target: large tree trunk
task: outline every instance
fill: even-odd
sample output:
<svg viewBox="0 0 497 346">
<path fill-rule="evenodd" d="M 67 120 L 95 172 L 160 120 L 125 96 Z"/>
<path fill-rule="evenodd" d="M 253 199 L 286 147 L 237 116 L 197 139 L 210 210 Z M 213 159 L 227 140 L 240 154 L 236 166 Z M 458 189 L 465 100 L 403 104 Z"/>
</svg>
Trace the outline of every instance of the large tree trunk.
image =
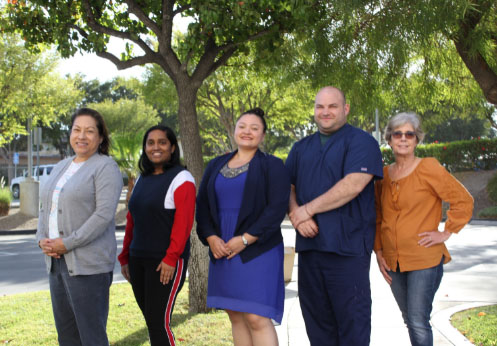
<svg viewBox="0 0 497 346">
<path fill-rule="evenodd" d="M 487 101 L 497 107 L 497 74 L 493 72 L 487 61 L 485 61 L 480 53 L 474 54 L 469 54 L 469 48 L 462 42 L 455 41 L 456 48 L 460 56 L 467 67 L 482 90 Z"/>
<path fill-rule="evenodd" d="M 492 5 L 492 1 L 479 1 L 476 5 L 477 9 L 468 11 L 463 19 L 460 20 L 458 34 L 452 38 L 456 48 L 461 58 L 482 90 L 487 101 L 497 107 L 497 75 L 483 55 L 478 50 L 472 53 L 472 40 L 471 36 L 486 12 Z M 497 49 L 493 51 L 497 54 Z"/>
<path fill-rule="evenodd" d="M 203 172 L 203 159 L 201 141 L 198 125 L 196 110 L 196 95 L 198 89 L 185 80 L 184 82 L 178 81 L 177 86 L 179 105 L 178 117 L 179 121 L 180 137 L 184 153 L 184 159 L 188 169 L 193 174 L 198 188 Z M 208 248 L 203 245 L 198 238 L 194 228 L 191 237 L 191 254 L 189 264 L 189 295 L 190 311 L 195 313 L 202 312 L 207 312 L 206 302 L 207 294 L 207 285 L 209 258 L 208 257 Z"/>
</svg>

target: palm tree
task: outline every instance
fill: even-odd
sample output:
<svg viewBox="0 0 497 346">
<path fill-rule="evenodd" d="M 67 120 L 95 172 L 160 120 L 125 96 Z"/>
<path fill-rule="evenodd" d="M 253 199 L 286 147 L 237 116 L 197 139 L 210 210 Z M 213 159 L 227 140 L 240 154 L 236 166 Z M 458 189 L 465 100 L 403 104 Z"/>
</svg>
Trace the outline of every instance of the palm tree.
<svg viewBox="0 0 497 346">
<path fill-rule="evenodd" d="M 122 172 L 126 174 L 128 178 L 128 189 L 126 197 L 126 206 L 127 206 L 135 180 L 138 174 L 138 162 L 140 157 L 142 146 L 142 133 L 136 133 L 134 134 L 116 134 L 112 136 L 112 143 L 110 153 L 114 158 Z"/>
</svg>

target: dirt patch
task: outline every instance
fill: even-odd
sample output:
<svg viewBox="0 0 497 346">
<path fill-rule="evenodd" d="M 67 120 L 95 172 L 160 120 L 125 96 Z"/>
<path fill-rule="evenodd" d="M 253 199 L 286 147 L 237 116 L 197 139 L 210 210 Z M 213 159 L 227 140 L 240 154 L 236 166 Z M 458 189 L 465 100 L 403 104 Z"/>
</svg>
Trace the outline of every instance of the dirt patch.
<svg viewBox="0 0 497 346">
<path fill-rule="evenodd" d="M 0 230 L 32 230 L 37 228 L 38 219 L 21 213 L 19 208 L 11 208 L 8 215 L 0 218 Z M 126 221 L 126 217 L 127 209 L 124 203 L 119 203 L 117 208 L 116 215 L 116 225 L 124 225 Z"/>
</svg>

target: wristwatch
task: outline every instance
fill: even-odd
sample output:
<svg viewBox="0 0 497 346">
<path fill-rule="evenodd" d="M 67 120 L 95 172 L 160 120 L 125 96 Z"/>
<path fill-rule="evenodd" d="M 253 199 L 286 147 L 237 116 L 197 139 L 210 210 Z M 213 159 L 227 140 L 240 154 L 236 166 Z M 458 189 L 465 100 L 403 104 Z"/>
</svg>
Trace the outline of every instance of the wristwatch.
<svg viewBox="0 0 497 346">
<path fill-rule="evenodd" d="M 248 246 L 249 245 L 248 241 L 244 236 L 243 234 L 241 237 L 241 238 L 244 245 L 244 246 Z"/>
</svg>

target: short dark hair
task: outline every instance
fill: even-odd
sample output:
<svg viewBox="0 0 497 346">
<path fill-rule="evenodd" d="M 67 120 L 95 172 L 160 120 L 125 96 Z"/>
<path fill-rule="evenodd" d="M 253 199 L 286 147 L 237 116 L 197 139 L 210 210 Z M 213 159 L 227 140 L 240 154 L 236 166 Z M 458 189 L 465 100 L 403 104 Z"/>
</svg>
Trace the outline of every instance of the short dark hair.
<svg viewBox="0 0 497 346">
<path fill-rule="evenodd" d="M 153 174 L 155 167 L 146 154 L 145 150 L 148 137 L 149 133 L 155 130 L 159 130 L 164 132 L 172 147 L 174 144 L 174 152 L 172 152 L 171 157 L 169 161 L 164 163 L 163 167 L 164 171 L 172 167 L 180 164 L 180 149 L 178 143 L 177 138 L 173 130 L 167 126 L 161 125 L 155 125 L 147 130 L 144 135 L 142 145 L 142 152 L 138 164 L 139 169 L 142 175 L 144 176 Z"/>
<path fill-rule="evenodd" d="M 80 108 L 75 111 L 71 117 L 71 132 L 76 118 L 80 116 L 89 116 L 95 119 L 100 137 L 102 138 L 102 142 L 100 144 L 97 149 L 98 153 L 104 155 L 109 156 L 110 143 L 110 139 L 107 127 L 103 118 L 101 114 L 97 111 L 93 109 L 89 108 Z"/>
<path fill-rule="evenodd" d="M 256 115 L 257 116 L 261 119 L 263 126 L 263 133 L 266 133 L 267 127 L 267 125 L 264 117 L 265 113 L 264 112 L 261 108 L 257 107 L 256 107 L 242 113 L 238 118 L 237 121 L 245 115 L 250 114 Z"/>
</svg>

